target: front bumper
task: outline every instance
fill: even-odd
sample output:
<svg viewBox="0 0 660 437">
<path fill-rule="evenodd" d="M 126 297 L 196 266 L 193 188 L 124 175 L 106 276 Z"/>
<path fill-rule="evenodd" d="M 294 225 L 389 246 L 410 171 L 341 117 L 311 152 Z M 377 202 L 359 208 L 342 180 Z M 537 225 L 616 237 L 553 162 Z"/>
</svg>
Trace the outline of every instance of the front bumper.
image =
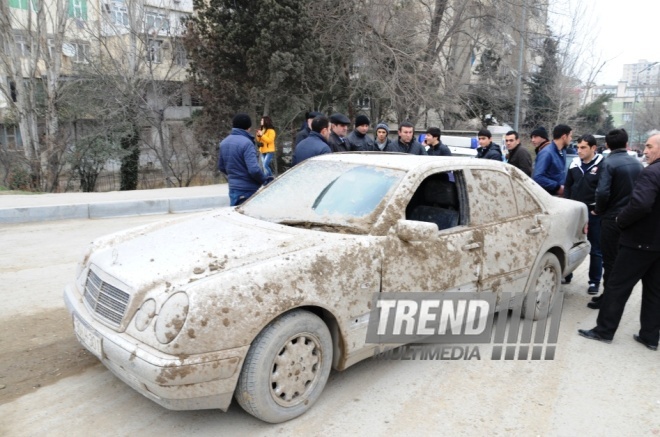
<svg viewBox="0 0 660 437">
<path fill-rule="evenodd" d="M 179 356 L 166 354 L 142 343 L 126 334 L 116 332 L 95 320 L 82 302 L 82 297 L 70 286 L 66 286 L 64 294 L 65 305 L 72 316 L 76 336 L 83 346 L 100 359 L 102 363 L 120 379 L 143 395 L 166 408 L 173 410 L 218 409 L 226 411 L 230 404 L 240 372 L 243 360 L 248 350 L 249 346 L 188 356 L 183 355 Z"/>
<path fill-rule="evenodd" d="M 570 249 L 567 255 L 565 270 L 561 273 L 565 276 L 574 271 L 583 261 L 589 254 L 591 250 L 591 245 L 588 241 L 584 241 L 577 244 Z"/>
</svg>

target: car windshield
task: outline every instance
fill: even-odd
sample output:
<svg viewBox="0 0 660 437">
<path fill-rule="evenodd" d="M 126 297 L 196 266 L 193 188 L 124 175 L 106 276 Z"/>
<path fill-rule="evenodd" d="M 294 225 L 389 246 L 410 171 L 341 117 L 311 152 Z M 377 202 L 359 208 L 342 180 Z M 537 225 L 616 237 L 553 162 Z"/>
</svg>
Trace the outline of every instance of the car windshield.
<svg viewBox="0 0 660 437">
<path fill-rule="evenodd" d="M 272 222 L 307 227 L 322 225 L 347 228 L 356 227 L 364 230 L 364 226 L 372 223 L 379 212 L 379 205 L 384 206 L 383 201 L 405 175 L 405 171 L 336 161 L 310 161 L 287 172 L 271 185 L 254 196 L 239 209 L 248 216 Z"/>
</svg>

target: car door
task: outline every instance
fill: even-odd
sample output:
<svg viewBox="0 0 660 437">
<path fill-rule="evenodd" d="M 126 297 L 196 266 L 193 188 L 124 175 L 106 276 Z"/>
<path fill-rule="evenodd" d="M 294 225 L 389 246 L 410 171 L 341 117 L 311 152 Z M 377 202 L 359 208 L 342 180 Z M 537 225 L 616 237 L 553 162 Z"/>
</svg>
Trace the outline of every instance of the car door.
<svg viewBox="0 0 660 437">
<path fill-rule="evenodd" d="M 469 202 L 472 224 L 483 232 L 483 260 L 480 279 L 480 290 L 496 292 L 499 296 L 502 292 L 523 292 L 530 272 L 547 235 L 547 230 L 542 224 L 543 211 L 540 205 L 516 178 L 511 178 L 509 171 L 515 171 L 506 166 L 501 169 L 472 169 L 465 174 L 466 181 L 471 187 Z"/>
<path fill-rule="evenodd" d="M 453 205 L 442 205 L 442 198 L 447 196 L 443 193 L 425 204 L 423 200 L 426 182 L 438 177 L 438 173 L 422 177 L 407 206 L 407 219 L 430 221 L 429 214 L 416 215 L 413 210 L 420 206 L 427 211 L 437 208 L 456 212 L 458 216 L 454 223 L 422 241 L 404 241 L 394 232 L 389 232 L 384 245 L 381 292 L 432 292 L 455 291 L 478 291 L 478 281 L 480 276 L 482 245 L 482 233 L 468 225 L 470 221 L 466 187 L 462 171 L 444 172 L 449 180 L 444 186 L 453 190 Z M 432 196 L 439 193 L 430 188 Z"/>
</svg>

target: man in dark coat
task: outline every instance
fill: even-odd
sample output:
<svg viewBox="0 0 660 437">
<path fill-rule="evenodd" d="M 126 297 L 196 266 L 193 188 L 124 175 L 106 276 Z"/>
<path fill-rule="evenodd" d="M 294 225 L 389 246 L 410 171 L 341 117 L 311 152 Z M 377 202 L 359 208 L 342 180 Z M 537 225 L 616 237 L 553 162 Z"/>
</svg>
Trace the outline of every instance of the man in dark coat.
<svg viewBox="0 0 660 437">
<path fill-rule="evenodd" d="M 346 116 L 340 113 L 334 113 L 330 118 L 331 127 L 330 128 L 330 135 L 328 140 L 328 144 L 333 153 L 351 151 L 351 146 L 346 137 L 347 132 L 350 121 Z"/>
<path fill-rule="evenodd" d="M 306 120 L 301 128 L 296 135 L 293 146 L 297 146 L 301 141 L 308 137 L 311 131 L 311 123 L 314 118 L 318 116 L 323 115 L 319 112 L 311 111 L 306 114 Z"/>
<path fill-rule="evenodd" d="M 329 136 L 329 121 L 327 117 L 321 115 L 314 118 L 311 124 L 312 131 L 307 138 L 299 143 L 294 152 L 292 163 L 295 165 L 305 160 L 314 156 L 331 153 L 327 140 Z"/>
<path fill-rule="evenodd" d="M 641 173 L 634 187 L 630 201 L 619 213 L 615 221 L 621 230 L 619 252 L 609 279 L 606 283 L 606 291 L 603 295 L 602 304 L 597 320 L 597 326 L 590 330 L 578 330 L 579 334 L 589 339 L 597 340 L 609 343 L 614 337 L 628 299 L 638 281 L 642 280 L 642 299 L 640 319 L 641 328 L 638 334 L 633 335 L 634 340 L 652 350 L 657 350 L 660 333 L 660 165 L 660 135 L 653 135 L 646 142 L 644 154 L 649 164 Z"/>
<path fill-rule="evenodd" d="M 347 137 L 351 150 L 362 151 L 376 151 L 374 141 L 371 137 L 367 135 L 370 125 L 370 119 L 365 115 L 358 115 L 355 120 L 355 129 Z"/>
<path fill-rule="evenodd" d="M 503 158 L 502 152 L 500 146 L 496 144 L 491 141 L 492 136 L 491 132 L 487 129 L 481 129 L 478 133 L 477 137 L 479 145 L 477 149 L 477 154 L 476 158 L 496 160 L 502 162 Z"/>
<path fill-rule="evenodd" d="M 441 130 L 436 127 L 431 127 L 427 129 L 426 134 L 424 141 L 429 147 L 426 153 L 431 156 L 451 156 L 452 154 L 448 146 L 444 145 L 440 140 L 441 134 Z"/>
<path fill-rule="evenodd" d="M 549 136 L 545 127 L 541 126 L 533 130 L 530 134 L 530 138 L 535 150 L 536 155 L 545 147 L 550 144 Z"/>
<path fill-rule="evenodd" d="M 376 126 L 376 135 L 374 140 L 376 151 L 387 152 L 399 152 L 398 145 L 393 141 L 388 138 L 389 132 L 389 127 L 386 123 L 382 122 Z"/>
<path fill-rule="evenodd" d="M 628 203 L 636 180 L 643 167 L 636 157 L 631 156 L 627 153 L 628 135 L 624 129 L 613 129 L 605 137 L 607 146 L 611 151 L 608 157 L 604 159 L 601 166 L 598 184 L 595 195 L 595 207 L 592 213 L 601 217 L 601 247 L 604 273 L 603 277 L 604 285 L 607 285 L 608 278 L 618 255 L 620 230 L 615 221 L 617 216 Z M 589 308 L 596 309 L 600 308 L 602 295 L 593 298 L 587 305 Z"/>
<path fill-rule="evenodd" d="M 508 157 L 507 162 L 521 170 L 528 176 L 532 177 L 533 161 L 530 152 L 521 145 L 518 132 L 513 130 L 505 133 L 505 145 L 508 151 Z"/>
<path fill-rule="evenodd" d="M 590 213 L 595 209 L 595 194 L 598 183 L 603 157 L 597 153 L 597 143 L 594 135 L 585 135 L 578 139 L 578 156 L 573 159 L 568 170 L 565 183 L 564 196 L 565 198 L 581 202 L 587 206 L 589 214 L 587 239 L 591 244 L 589 271 L 589 283 L 588 294 L 593 295 L 597 294 L 602 276 L 602 255 L 600 243 L 601 235 L 601 217 Z M 571 282 L 572 273 L 565 278 L 565 282 Z"/>
<path fill-rule="evenodd" d="M 260 165 L 253 136 L 249 132 L 252 123 L 248 114 L 240 113 L 235 115 L 232 121 L 232 131 L 219 145 L 218 169 L 227 176 L 229 189 L 230 206 L 240 205 L 259 189 L 267 179 Z"/>
<path fill-rule="evenodd" d="M 402 153 L 407 153 L 415 155 L 428 155 L 425 149 L 414 137 L 414 126 L 409 122 L 405 121 L 400 124 L 398 130 L 399 136 L 397 145 L 399 150 L 398 151 Z"/>
</svg>

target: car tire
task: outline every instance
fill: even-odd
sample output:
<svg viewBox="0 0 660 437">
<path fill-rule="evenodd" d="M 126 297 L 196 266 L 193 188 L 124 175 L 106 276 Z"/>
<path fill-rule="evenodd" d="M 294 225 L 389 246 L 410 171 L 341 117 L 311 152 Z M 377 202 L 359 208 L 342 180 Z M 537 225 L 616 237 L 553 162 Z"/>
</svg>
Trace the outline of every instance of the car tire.
<svg viewBox="0 0 660 437">
<path fill-rule="evenodd" d="M 238 380 L 235 397 L 243 409 L 250 414 L 268 423 L 280 423 L 302 415 L 314 404 L 323 390 L 330 372 L 332 360 L 332 340 L 328 327 L 319 317 L 310 312 L 302 310 L 295 310 L 279 317 L 266 326 L 254 340 L 247 354 Z"/>
<path fill-rule="evenodd" d="M 522 306 L 522 317 L 526 318 L 530 317 L 534 320 L 544 319 L 548 314 L 548 307 L 551 307 L 555 298 L 561 291 L 561 286 L 562 270 L 559 261 L 555 255 L 551 253 L 545 253 L 530 277 Z M 532 309 L 528 307 L 528 297 L 534 294 L 536 302 Z"/>
</svg>

